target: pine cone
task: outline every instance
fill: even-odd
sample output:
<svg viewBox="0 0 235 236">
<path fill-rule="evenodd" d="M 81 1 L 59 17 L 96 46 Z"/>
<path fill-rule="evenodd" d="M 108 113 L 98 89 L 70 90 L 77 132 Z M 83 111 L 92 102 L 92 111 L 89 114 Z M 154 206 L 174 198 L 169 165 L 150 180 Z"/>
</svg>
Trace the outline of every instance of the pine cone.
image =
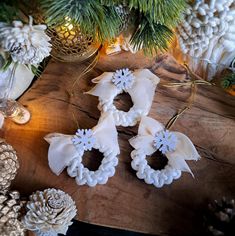
<svg viewBox="0 0 235 236">
<path fill-rule="evenodd" d="M 32 18 L 30 17 L 29 25 L 25 25 L 20 21 L 13 21 L 12 25 L 2 24 L 0 26 L 0 40 L 3 50 L 9 52 L 14 62 L 17 62 L 21 64 L 37 64 L 41 62 L 44 58 L 50 55 L 51 47 L 50 41 L 50 37 L 45 34 L 46 26 L 44 25 L 32 25 Z"/>
<path fill-rule="evenodd" d="M 3 236 L 24 236 L 25 228 L 24 230 L 23 224 L 19 221 L 20 215 L 20 210 L 22 206 L 19 199 L 20 198 L 20 194 L 16 191 L 12 191 L 4 195 L 0 193 L 0 235 Z"/>
<path fill-rule="evenodd" d="M 51 232 L 51 234 L 59 233 L 66 234 L 68 227 L 72 224 L 71 220 L 76 216 L 76 207 L 74 202 L 71 197 L 67 194 L 60 190 L 52 189 L 47 189 L 43 191 L 38 191 L 30 196 L 30 200 L 27 204 L 26 208 L 28 210 L 23 220 L 25 227 L 29 230 L 36 232 L 36 234 L 40 235 L 39 232 L 44 233 Z"/>
<path fill-rule="evenodd" d="M 2 143 L 0 140 L 0 192 L 7 192 L 7 191 L 10 186 L 11 182 L 15 177 L 17 173 L 18 167 L 19 169 L 19 164 L 16 153 L 12 146 L 2 141 Z"/>
<path fill-rule="evenodd" d="M 208 231 L 209 231 L 210 235 L 217 236 L 234 236 L 235 234 L 235 201 L 233 200 L 228 200 L 225 198 L 223 198 L 219 201 L 215 200 L 212 204 L 209 204 L 209 210 L 208 214 L 205 219 L 206 226 Z"/>
<path fill-rule="evenodd" d="M 121 5 L 117 5 L 119 6 L 115 6 L 115 9 L 118 15 L 120 16 L 121 20 L 121 25 L 119 30 L 120 32 L 121 34 L 121 32 L 126 30 L 128 26 L 130 19 L 130 11 L 128 7 Z"/>
</svg>

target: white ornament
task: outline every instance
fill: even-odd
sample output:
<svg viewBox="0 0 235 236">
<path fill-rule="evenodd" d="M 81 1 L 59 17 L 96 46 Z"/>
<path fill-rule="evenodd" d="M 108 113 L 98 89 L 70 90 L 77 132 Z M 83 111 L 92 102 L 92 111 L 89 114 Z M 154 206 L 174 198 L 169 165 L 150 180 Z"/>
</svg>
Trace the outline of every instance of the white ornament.
<svg viewBox="0 0 235 236">
<path fill-rule="evenodd" d="M 103 153 L 104 157 L 100 165 L 96 171 L 91 171 L 82 164 L 82 158 L 84 154 L 84 145 L 79 148 L 75 147 L 72 141 L 73 136 L 54 133 L 50 134 L 45 137 L 46 140 L 50 145 L 48 153 L 49 165 L 51 169 L 54 173 L 58 175 L 67 167 L 67 172 L 70 177 L 75 178 L 77 184 L 82 185 L 86 184 L 91 187 L 95 186 L 98 184 L 106 184 L 109 178 L 115 174 L 115 168 L 118 164 L 118 160 L 117 156 L 120 152 L 117 137 L 117 132 L 113 118 L 111 114 L 103 114 L 100 119 L 97 125 L 92 130 L 93 133 L 92 136 L 94 140 L 93 148 L 98 150 Z"/>
<path fill-rule="evenodd" d="M 113 82 L 113 80 L 115 73 L 111 72 L 106 72 L 91 81 L 97 85 L 87 93 L 99 97 L 99 102 L 98 107 L 102 113 L 107 112 L 111 113 L 114 118 L 116 126 L 135 126 L 142 116 L 147 116 L 150 110 L 157 85 L 159 83 L 160 79 L 150 71 L 147 69 L 138 69 L 133 72 L 132 78 L 134 77 L 133 82 L 130 88 L 121 89 L 116 86 Z M 127 92 L 130 96 L 132 100 L 133 105 L 128 112 L 125 112 L 117 109 L 113 103 L 115 97 L 123 92 Z"/>
<path fill-rule="evenodd" d="M 78 148 L 76 149 L 80 149 L 85 151 L 90 150 L 93 148 L 95 141 L 95 139 L 93 135 L 93 131 L 90 129 L 78 129 L 75 136 L 72 139 L 73 144 Z"/>
<path fill-rule="evenodd" d="M 5 52 L 9 52 L 14 62 L 17 62 L 21 64 L 29 64 L 33 65 L 38 64 L 46 57 L 50 55 L 51 47 L 50 41 L 50 37 L 45 34 L 46 26 L 44 25 L 33 25 L 32 17 L 30 17 L 29 24 L 25 25 L 20 21 L 13 21 L 11 26 L 3 23 L 0 24 L 0 38 L 1 46 Z"/>
<path fill-rule="evenodd" d="M 157 121 L 151 118 L 147 117 L 143 117 L 141 120 L 137 136 L 129 140 L 130 144 L 136 149 L 132 151 L 131 156 L 132 160 L 131 165 L 133 169 L 137 171 L 136 175 L 139 179 L 143 179 L 147 184 L 153 184 L 155 187 L 160 188 L 165 184 L 171 184 L 173 180 L 180 178 L 182 170 L 188 172 L 192 174 L 190 169 L 185 160 L 198 160 L 200 157 L 196 149 L 193 144 L 188 137 L 181 133 L 177 132 L 168 133 L 167 135 L 171 137 L 171 144 L 168 142 L 166 142 L 168 147 L 165 153 L 168 160 L 168 163 L 163 170 L 155 170 L 149 166 L 145 156 L 150 156 L 156 151 L 156 147 L 154 141 L 157 141 L 155 135 L 165 131 L 163 125 Z M 174 143 L 177 145 L 174 147 Z"/>
<path fill-rule="evenodd" d="M 177 138 L 174 133 L 169 131 L 170 130 L 164 130 L 155 134 L 154 141 L 154 146 L 158 149 L 164 154 L 166 154 L 168 152 L 174 151 L 176 149 L 177 139 Z"/>
<path fill-rule="evenodd" d="M 116 85 L 118 89 L 124 90 L 129 89 L 132 87 L 135 77 L 134 77 L 132 72 L 127 68 L 125 69 L 121 69 L 116 71 L 113 76 L 112 82 Z"/>
<path fill-rule="evenodd" d="M 66 234 L 68 227 L 72 224 L 71 220 L 75 217 L 77 212 L 75 204 L 71 197 L 67 194 L 60 190 L 54 189 L 47 189 L 43 191 L 38 191 L 32 194 L 29 201 L 26 206 L 27 212 L 23 219 L 23 223 L 26 229 L 33 231 L 38 235 L 48 235 L 52 236 L 56 235 L 60 233 L 62 234 Z"/>
</svg>

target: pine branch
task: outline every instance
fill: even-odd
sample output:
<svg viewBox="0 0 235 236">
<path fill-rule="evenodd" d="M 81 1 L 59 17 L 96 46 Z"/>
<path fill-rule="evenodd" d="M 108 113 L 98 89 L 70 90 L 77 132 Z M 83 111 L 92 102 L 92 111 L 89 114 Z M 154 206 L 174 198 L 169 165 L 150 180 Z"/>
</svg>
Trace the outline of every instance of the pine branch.
<svg viewBox="0 0 235 236">
<path fill-rule="evenodd" d="M 233 85 L 235 85 L 235 72 L 231 72 L 225 76 L 221 82 L 221 85 L 223 89 L 227 89 Z"/>
<path fill-rule="evenodd" d="M 131 39 L 131 43 L 134 45 L 134 49 L 138 50 L 143 49 L 144 52 L 148 54 L 152 54 L 153 52 L 157 52 L 158 50 L 163 51 L 167 49 L 168 47 L 168 42 L 172 39 L 173 33 L 169 28 L 164 25 L 156 23 L 153 23 L 146 17 L 144 15 L 140 21 L 140 24 L 136 31 L 133 35 Z"/>
<path fill-rule="evenodd" d="M 181 17 L 181 16 L 187 5 L 188 0 L 99 0 L 104 4 L 110 6 L 114 4 L 120 4 L 128 6 L 131 9 L 135 9 L 142 13 L 146 16 L 148 15 L 150 21 L 154 23 L 163 24 L 169 27 L 173 27 L 177 24 Z"/>
<path fill-rule="evenodd" d="M 18 6 L 19 5 L 15 2 L 17 1 L 2 0 L 0 4 L 0 22 L 3 22 L 8 24 L 12 23 L 12 21 L 21 19 L 20 18 L 20 14 Z"/>
<path fill-rule="evenodd" d="M 46 23 L 49 25 L 58 25 L 63 24 L 65 18 L 68 17 L 76 24 L 78 24 L 83 32 L 91 34 L 96 37 L 101 41 L 109 39 L 115 37 L 118 31 L 121 22 L 120 18 L 114 8 L 115 7 L 108 7 L 101 4 L 99 0 L 45 0 L 40 0 L 43 11 L 46 18 Z"/>
</svg>

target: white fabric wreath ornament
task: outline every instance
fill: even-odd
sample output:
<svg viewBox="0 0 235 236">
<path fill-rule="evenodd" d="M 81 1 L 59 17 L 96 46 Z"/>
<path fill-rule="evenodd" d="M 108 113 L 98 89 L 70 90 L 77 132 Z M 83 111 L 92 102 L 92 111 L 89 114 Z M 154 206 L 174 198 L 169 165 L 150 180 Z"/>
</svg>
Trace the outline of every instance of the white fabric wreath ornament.
<svg viewBox="0 0 235 236">
<path fill-rule="evenodd" d="M 142 116 L 147 116 L 150 110 L 155 92 L 156 87 L 160 80 L 157 76 L 147 69 L 138 69 L 132 72 L 128 69 L 122 69 L 115 72 L 105 72 L 101 75 L 92 80 L 93 83 L 97 83 L 95 87 L 86 93 L 99 97 L 99 102 L 98 107 L 102 113 L 109 112 L 113 114 L 114 119 L 117 126 L 135 126 Z M 125 112 L 117 109 L 113 103 L 115 96 L 124 92 L 128 93 L 131 97 L 133 105 L 128 112 Z"/>
<path fill-rule="evenodd" d="M 46 29 L 46 25 L 33 25 L 33 20 L 31 16 L 29 19 L 29 24 L 24 24 L 20 21 L 13 21 L 11 26 L 4 23 L 0 23 L 0 38 L 1 46 L 5 52 L 9 52 L 11 56 L 13 61 L 22 64 L 27 64 L 34 65 L 38 64 L 46 57 L 50 55 L 51 47 L 50 41 L 50 37 L 46 35 L 45 31 Z"/>
<path fill-rule="evenodd" d="M 45 139 L 50 145 L 48 153 L 49 166 L 54 173 L 58 176 L 67 166 L 67 172 L 69 176 L 75 178 L 77 184 L 82 185 L 86 184 L 91 187 L 95 186 L 98 184 L 106 184 L 110 177 L 114 176 L 115 172 L 115 168 L 118 164 L 118 160 L 117 155 L 120 153 L 117 136 L 117 132 L 113 118 L 111 114 L 103 114 L 100 119 L 97 125 L 91 130 L 78 130 L 75 136 L 71 135 L 66 135 L 55 133 L 50 134 L 45 137 Z M 97 149 L 102 153 L 103 153 L 104 157 L 97 171 L 91 171 L 82 164 L 82 158 L 84 154 L 84 151 L 91 150 L 92 148 Z"/>
<path fill-rule="evenodd" d="M 193 175 L 186 161 L 187 160 L 199 160 L 200 157 L 196 149 L 190 139 L 185 135 L 181 133 L 177 132 L 173 132 L 166 130 L 162 124 L 155 120 L 151 118 L 147 117 L 143 117 L 141 120 L 137 136 L 129 140 L 130 144 L 136 149 L 131 152 L 132 161 L 131 165 L 133 169 L 137 171 L 137 177 L 144 180 L 148 184 L 153 184 L 155 187 L 160 188 L 166 184 L 171 184 L 174 179 L 180 178 L 182 171 L 188 172 Z M 168 163 L 163 170 L 155 170 L 149 166 L 145 156 L 150 156 L 158 150 L 160 151 L 168 158 Z"/>
</svg>

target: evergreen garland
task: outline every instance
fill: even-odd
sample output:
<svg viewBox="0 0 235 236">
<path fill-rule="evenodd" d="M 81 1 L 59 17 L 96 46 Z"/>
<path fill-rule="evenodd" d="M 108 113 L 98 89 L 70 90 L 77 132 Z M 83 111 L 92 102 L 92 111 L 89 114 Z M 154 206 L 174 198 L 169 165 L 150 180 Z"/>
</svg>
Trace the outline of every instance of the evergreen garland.
<svg viewBox="0 0 235 236">
<path fill-rule="evenodd" d="M 141 24 L 139 26 L 136 30 L 131 39 L 131 43 L 133 44 L 135 50 L 143 49 L 145 53 L 152 54 L 154 50 L 156 53 L 159 49 L 162 50 L 166 50 L 168 46 L 168 42 L 172 39 L 173 33 L 169 28 L 164 25 L 156 23 L 151 23 L 148 17 L 143 16 L 141 20 Z"/>
<path fill-rule="evenodd" d="M 228 74 L 222 79 L 221 84 L 221 85 L 223 89 L 227 89 L 234 85 L 235 85 L 235 72 L 232 72 Z"/>
<path fill-rule="evenodd" d="M 94 36 L 98 36 L 98 39 L 101 41 L 107 40 L 115 37 L 118 31 L 121 24 L 121 20 L 114 7 L 115 6 L 108 7 L 101 4 L 99 0 L 40 0 L 39 2 L 42 9 L 44 13 L 46 19 L 46 23 L 50 26 L 51 25 L 58 25 L 63 24 L 65 18 L 69 17 L 73 23 L 78 24 L 83 32 L 91 34 Z"/>
<path fill-rule="evenodd" d="M 12 23 L 13 20 L 18 20 L 20 19 L 20 15 L 18 5 L 15 1 L 11 0 L 1 0 L 0 5 L 0 22 L 3 22 L 8 24 Z"/>
<path fill-rule="evenodd" d="M 133 28 L 131 42 L 136 50 L 142 49 L 147 53 L 151 53 L 159 50 L 163 50 L 167 49 L 168 43 L 171 39 L 173 34 L 172 30 L 180 19 L 181 15 L 186 7 L 187 0 L 37 0 L 38 4 L 42 11 L 48 25 L 49 26 L 55 26 L 64 24 L 66 18 L 72 19 L 70 23 L 79 24 L 82 32 L 90 34 L 96 39 L 101 42 L 114 39 L 120 33 L 120 29 L 122 25 L 122 18 L 118 12 L 116 7 L 119 5 L 129 8 L 131 14 L 129 23 L 133 24 L 132 30 Z M 3 5 L 0 10 L 0 21 L 9 22 L 17 11 L 11 6 Z M 12 2 L 13 5 L 17 1 L 11 0 L 3 0 L 0 2 L 7 3 Z"/>
<path fill-rule="evenodd" d="M 186 0 L 109 0 L 40 0 L 42 8 L 45 14 L 46 18 L 48 24 L 60 24 L 66 16 L 71 18 L 74 22 L 79 24 L 82 31 L 92 33 L 94 37 L 97 36 L 100 41 L 108 40 L 113 38 L 118 35 L 121 23 L 121 19 L 114 7 L 120 5 L 129 7 L 130 11 L 135 11 L 135 27 L 131 41 L 135 49 L 138 50 L 142 48 L 145 52 L 150 53 L 159 50 L 163 50 L 167 49 L 168 43 L 171 39 L 173 34 L 172 29 L 178 22 L 182 13 L 186 6 Z"/>
</svg>

